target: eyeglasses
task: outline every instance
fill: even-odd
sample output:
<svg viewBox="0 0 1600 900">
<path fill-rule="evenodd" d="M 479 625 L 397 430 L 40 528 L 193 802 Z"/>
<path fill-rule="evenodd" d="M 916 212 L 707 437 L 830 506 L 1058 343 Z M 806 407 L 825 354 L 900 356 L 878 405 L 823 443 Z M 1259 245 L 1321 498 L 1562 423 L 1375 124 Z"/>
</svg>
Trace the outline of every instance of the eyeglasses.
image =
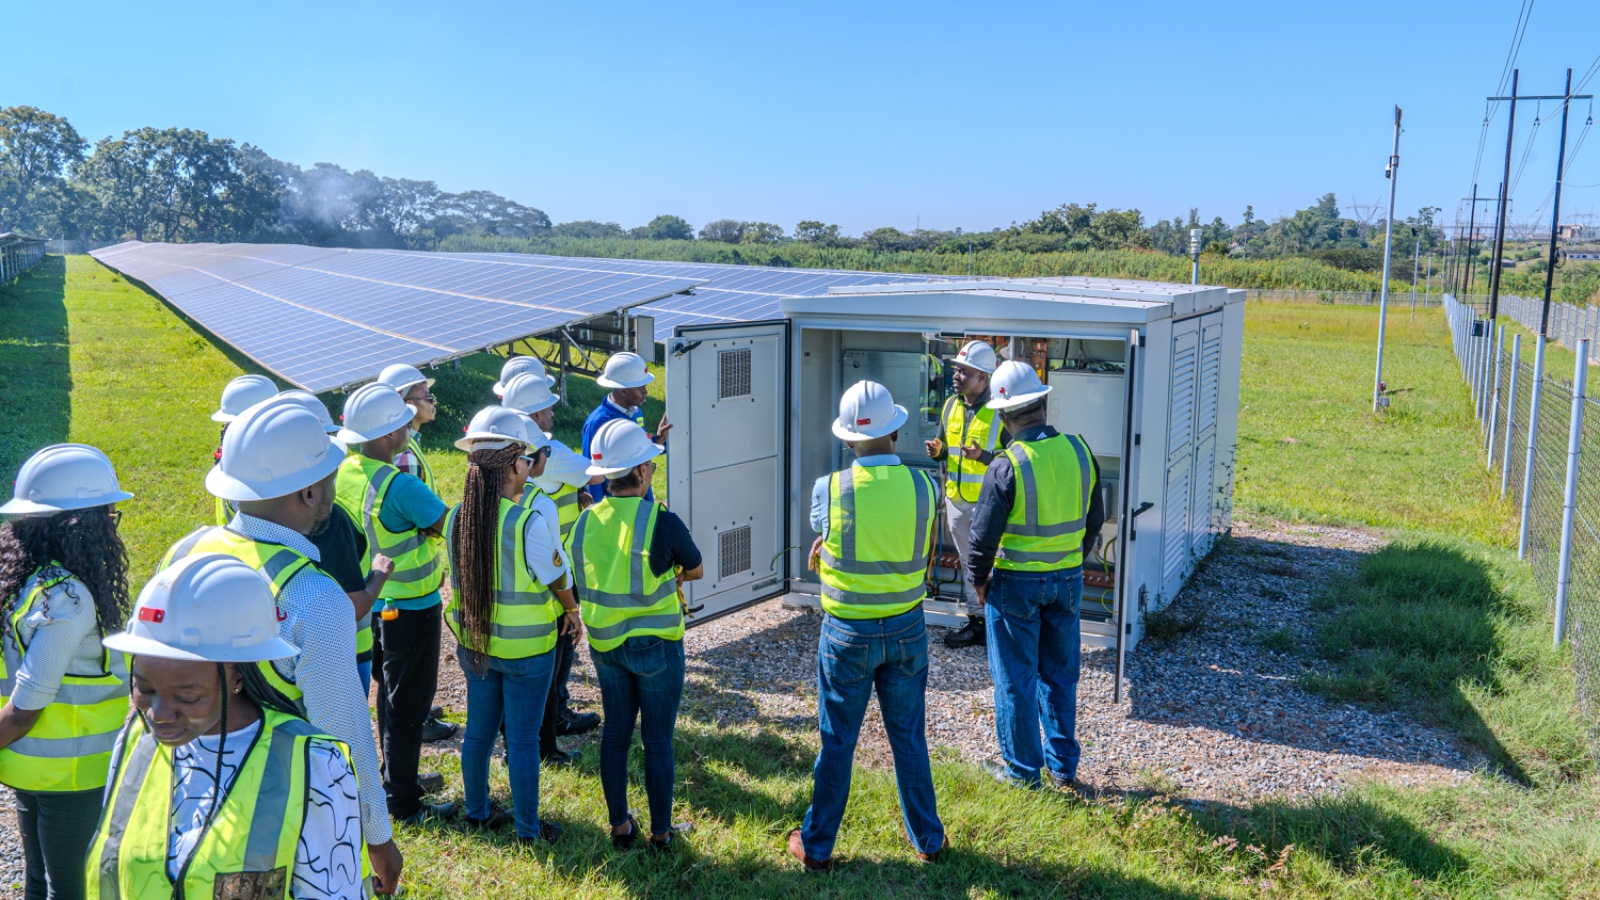
<svg viewBox="0 0 1600 900">
<path fill-rule="evenodd" d="M 527 463 L 531 466 L 535 464 L 549 452 L 549 447 L 534 450 L 532 454 L 519 456 L 518 459 Z"/>
<path fill-rule="evenodd" d="M 123 516 L 123 512 L 120 510 L 112 510 L 108 512 L 108 516 L 114 528 L 115 527 L 119 526 Z"/>
</svg>

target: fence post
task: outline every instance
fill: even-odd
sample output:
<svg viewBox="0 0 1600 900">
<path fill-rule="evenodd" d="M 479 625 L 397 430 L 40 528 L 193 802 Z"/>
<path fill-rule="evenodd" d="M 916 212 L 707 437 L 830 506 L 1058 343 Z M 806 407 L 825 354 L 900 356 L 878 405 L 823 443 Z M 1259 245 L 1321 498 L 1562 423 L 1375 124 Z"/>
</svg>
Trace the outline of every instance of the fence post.
<svg viewBox="0 0 1600 900">
<path fill-rule="evenodd" d="M 1565 487 L 1556 594 L 1556 610 L 1553 642 L 1558 648 L 1562 641 L 1566 625 L 1571 577 L 1571 561 L 1576 513 L 1575 507 L 1582 449 L 1588 363 L 1588 340 L 1579 340 L 1575 365 L 1569 438 L 1568 458 Z"/>
<path fill-rule="evenodd" d="M 1486 460 L 1486 467 L 1492 471 L 1494 460 L 1493 446 L 1497 427 L 1501 393 L 1500 388 L 1505 325 L 1497 326 L 1494 348 L 1493 375 L 1493 388 L 1488 421 L 1489 426 L 1485 444 Z"/>
<path fill-rule="evenodd" d="M 1509 388 L 1508 392 L 1507 419 L 1504 437 L 1501 466 L 1500 495 L 1504 497 L 1508 488 L 1509 478 L 1509 462 L 1514 431 L 1514 418 L 1516 410 L 1517 385 L 1520 368 L 1520 334 L 1514 335 Z"/>
<path fill-rule="evenodd" d="M 1525 559 L 1528 551 L 1532 491 L 1535 472 L 1539 410 L 1543 384 L 1545 348 L 1547 339 L 1541 334 L 1536 337 L 1534 379 L 1531 398 L 1529 420 L 1527 424 L 1528 435 L 1523 490 L 1520 507 L 1518 558 Z"/>
</svg>

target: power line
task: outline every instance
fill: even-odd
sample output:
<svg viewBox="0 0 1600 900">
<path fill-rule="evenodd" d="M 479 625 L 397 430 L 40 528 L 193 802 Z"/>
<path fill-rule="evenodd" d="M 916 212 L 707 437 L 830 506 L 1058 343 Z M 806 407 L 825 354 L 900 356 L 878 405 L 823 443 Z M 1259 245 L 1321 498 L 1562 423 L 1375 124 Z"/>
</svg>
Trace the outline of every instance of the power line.
<svg viewBox="0 0 1600 900">
<path fill-rule="evenodd" d="M 1515 175 L 1512 179 L 1508 193 L 1513 195 L 1530 156 L 1534 141 L 1543 119 L 1537 115 L 1533 127 L 1530 131 L 1524 151 L 1518 165 Z"/>
<path fill-rule="evenodd" d="M 1513 72 L 1528 25 L 1531 21 L 1531 16 L 1534 0 L 1524 0 L 1519 12 L 1517 22 L 1514 28 L 1511 42 L 1501 76 L 1497 84 L 1495 94 L 1503 94 Z"/>
</svg>

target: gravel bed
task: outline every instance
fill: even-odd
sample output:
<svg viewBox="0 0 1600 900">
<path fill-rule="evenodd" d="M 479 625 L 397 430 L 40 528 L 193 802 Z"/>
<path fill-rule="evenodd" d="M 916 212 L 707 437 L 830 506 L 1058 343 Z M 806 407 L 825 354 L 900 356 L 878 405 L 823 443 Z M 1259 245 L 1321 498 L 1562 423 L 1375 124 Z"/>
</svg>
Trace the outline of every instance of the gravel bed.
<svg viewBox="0 0 1600 900">
<path fill-rule="evenodd" d="M 1461 782 L 1483 766 L 1483 758 L 1445 734 L 1399 713 L 1381 713 L 1324 700 L 1297 687 L 1296 679 L 1318 663 L 1309 651 L 1314 619 L 1308 601 L 1332 577 L 1350 571 L 1361 556 L 1382 547 L 1384 538 L 1356 529 L 1236 521 L 1234 531 L 1169 608 L 1173 618 L 1193 627 L 1159 640 L 1147 637 L 1127 659 L 1127 688 L 1120 704 L 1112 703 L 1113 652 L 1086 650 L 1079 689 L 1078 736 L 1084 747 L 1079 776 L 1103 791 L 1154 791 L 1196 800 L 1240 803 L 1270 796 L 1299 798 L 1340 789 L 1362 778 L 1411 785 Z M 727 726 L 775 729 L 815 742 L 815 679 L 819 616 L 775 600 L 690 629 L 685 637 L 689 679 L 681 715 L 691 720 Z M 947 629 L 931 628 L 928 734 L 935 751 L 977 762 L 997 756 L 991 683 L 984 648 L 949 649 L 940 640 Z M 863 766 L 885 768 L 893 764 L 874 700 L 856 757 Z M 438 700 L 456 711 L 465 711 L 465 689 L 451 646 L 444 647 Z M 571 680 L 575 706 L 599 712 L 599 689 L 583 646 Z M 593 743 L 598 735 L 562 739 L 568 750 Z M 1293 648 L 1285 652 L 1264 647 L 1262 635 L 1278 631 L 1273 646 Z M 451 752 L 453 743 L 432 745 L 427 752 Z"/>
<path fill-rule="evenodd" d="M 1157 792 L 1194 800 L 1245 803 L 1267 797 L 1300 798 L 1337 791 L 1363 778 L 1410 785 L 1462 782 L 1485 764 L 1483 758 L 1445 734 L 1399 713 L 1379 713 L 1322 699 L 1299 688 L 1295 679 L 1318 664 L 1309 651 L 1314 619 L 1308 602 L 1329 578 L 1351 571 L 1360 557 L 1383 546 L 1383 538 L 1357 529 L 1236 521 L 1234 531 L 1169 608 L 1173 619 L 1193 626 L 1161 639 L 1147 638 L 1127 659 L 1127 689 L 1120 704 L 1112 703 L 1113 652 L 1086 650 L 1079 689 L 1078 736 L 1085 747 L 1079 777 L 1102 792 Z M 815 744 L 815 678 L 819 615 L 775 600 L 688 630 L 686 641 L 689 679 L 681 715 L 691 720 L 723 726 L 774 729 Z M 934 752 L 977 762 L 997 756 L 991 685 L 984 648 L 949 649 L 939 640 L 947 629 L 931 628 L 928 730 Z M 21 896 L 22 863 L 12 793 L 0 790 L 0 896 Z M 436 701 L 458 714 L 466 710 L 465 685 L 446 629 Z M 856 757 L 863 766 L 886 769 L 892 762 L 874 700 Z M 598 685 L 583 644 L 570 682 L 576 708 L 600 711 Z M 458 752 L 460 738 L 424 747 L 425 755 Z M 561 741 L 569 751 L 597 743 L 596 733 Z"/>
</svg>

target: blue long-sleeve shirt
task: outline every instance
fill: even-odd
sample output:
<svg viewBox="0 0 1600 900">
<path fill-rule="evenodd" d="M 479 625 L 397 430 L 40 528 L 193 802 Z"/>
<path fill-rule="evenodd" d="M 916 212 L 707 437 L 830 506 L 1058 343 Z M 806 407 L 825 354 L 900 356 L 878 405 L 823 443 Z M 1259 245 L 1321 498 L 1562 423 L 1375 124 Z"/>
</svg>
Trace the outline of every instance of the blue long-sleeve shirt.
<svg viewBox="0 0 1600 900">
<path fill-rule="evenodd" d="M 592 459 L 591 446 L 594 435 L 608 422 L 618 419 L 633 421 L 648 432 L 641 409 L 637 407 L 625 410 L 612 401 L 608 394 L 585 421 L 582 431 L 582 453 L 586 460 Z M 604 498 L 606 485 L 602 483 L 586 487 L 596 501 Z M 645 500 L 653 500 L 653 491 L 647 491 Z"/>
</svg>

